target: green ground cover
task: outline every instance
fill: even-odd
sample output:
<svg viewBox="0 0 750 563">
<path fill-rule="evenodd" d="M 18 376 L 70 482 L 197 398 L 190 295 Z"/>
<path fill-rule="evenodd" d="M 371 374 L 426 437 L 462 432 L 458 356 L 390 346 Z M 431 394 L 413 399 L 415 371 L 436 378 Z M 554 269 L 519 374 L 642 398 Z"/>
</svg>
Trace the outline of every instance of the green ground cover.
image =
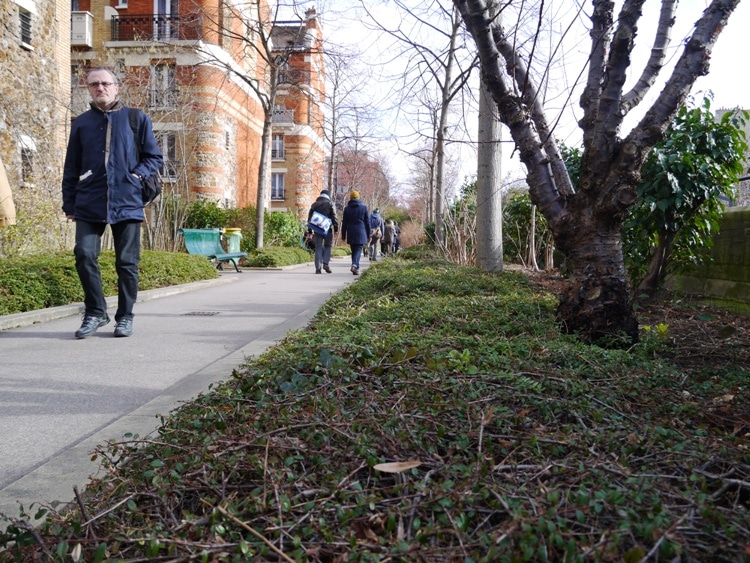
<svg viewBox="0 0 750 563">
<path fill-rule="evenodd" d="M 750 544 L 750 430 L 746 418 L 749 395 L 748 322 L 715 335 L 711 314 L 684 303 L 641 311 L 650 324 L 642 327 L 641 342 L 630 349 L 603 349 L 562 334 L 554 321 L 556 298 L 524 274 L 505 271 L 494 275 L 432 259 L 380 261 L 323 306 L 306 330 L 291 332 L 277 347 L 233 371 L 224 383 L 165 417 L 159 435 L 102 445 L 95 454 L 107 469 L 105 477 L 91 483 L 76 509 L 60 514 L 50 507 L 26 507 L 30 513 L 47 510 L 47 524 L 32 531 L 12 514 L 6 535 L 0 535 L 0 561 L 670 561 L 744 561 Z M 703 362 L 682 352 L 698 349 L 694 339 L 701 329 L 705 340 L 721 338 L 722 352 Z"/>
</svg>

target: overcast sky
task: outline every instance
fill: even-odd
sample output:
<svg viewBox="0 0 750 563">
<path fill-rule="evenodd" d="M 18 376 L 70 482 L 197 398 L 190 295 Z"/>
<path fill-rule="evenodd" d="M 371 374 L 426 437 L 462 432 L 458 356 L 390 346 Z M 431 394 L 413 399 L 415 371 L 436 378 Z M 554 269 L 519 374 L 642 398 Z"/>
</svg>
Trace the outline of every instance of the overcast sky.
<svg viewBox="0 0 750 563">
<path fill-rule="evenodd" d="M 750 55 L 747 24 L 750 20 L 750 0 L 740 3 L 718 40 L 712 56 L 709 75 L 698 80 L 692 92 L 712 90 L 714 94 L 714 109 L 738 107 L 750 108 L 750 96 L 747 59 Z M 340 44 L 348 44 L 374 62 L 389 60 L 393 49 L 385 46 L 393 43 L 363 23 L 363 12 L 357 0 L 319 0 L 315 2 L 304 2 L 297 0 L 279 0 L 287 5 L 281 12 L 282 17 L 292 19 L 295 11 L 300 15 L 311 6 L 315 7 L 321 19 L 325 35 Z M 681 54 L 683 41 L 690 33 L 694 24 L 708 4 L 709 0 L 680 0 L 677 12 L 677 22 L 672 34 L 670 56 L 673 62 Z M 644 11 L 634 54 L 633 75 L 639 74 L 648 56 L 660 4 L 657 0 L 646 0 Z M 566 50 L 565 82 L 572 81 L 584 63 L 589 47 L 589 39 L 585 28 L 570 34 Z M 553 113 L 560 111 L 563 115 L 557 135 L 572 144 L 578 144 L 580 137 L 575 124 L 581 113 L 578 103 L 579 92 L 571 98 L 566 106 L 558 101 L 559 109 L 549 109 L 554 103 L 548 105 L 548 117 L 553 120 Z M 384 153 L 392 155 L 393 171 L 401 181 L 408 181 L 408 164 L 405 157 L 396 157 L 398 150 L 392 142 L 385 144 Z M 384 22 L 398 23 L 391 3 L 384 0 L 366 0 L 368 7 Z M 561 22 L 568 21 L 578 2 L 574 0 L 548 0 L 546 4 Z M 383 94 L 382 88 L 394 88 L 377 79 L 367 85 L 372 94 L 373 104 L 388 105 L 389 96 Z M 626 125 L 631 128 L 658 95 L 662 84 L 657 83 Z M 465 161 L 464 172 L 469 174 L 473 171 L 474 152 L 464 148 L 458 156 Z M 515 170 L 517 175 L 523 175 L 523 166 L 507 159 L 513 149 L 509 145 L 504 151 L 506 169 Z M 431 0 L 407 0 L 421 6 L 428 4 Z M 467 123 L 467 129 L 474 131 L 477 124 Z M 395 131 L 398 123 L 390 123 L 386 126 Z M 589 11 L 590 2 L 584 2 L 584 10 Z M 665 68 L 661 75 L 669 76 Z"/>
</svg>

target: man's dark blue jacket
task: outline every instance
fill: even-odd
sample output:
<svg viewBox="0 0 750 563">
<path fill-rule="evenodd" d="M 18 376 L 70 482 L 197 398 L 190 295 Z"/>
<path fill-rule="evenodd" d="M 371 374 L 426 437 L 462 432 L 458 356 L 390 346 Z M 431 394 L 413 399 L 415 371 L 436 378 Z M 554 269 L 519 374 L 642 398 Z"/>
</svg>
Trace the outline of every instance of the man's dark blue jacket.
<svg viewBox="0 0 750 563">
<path fill-rule="evenodd" d="M 136 142 L 129 120 L 129 108 L 121 105 L 118 101 L 113 108 L 105 112 L 94 106 L 73 121 L 64 165 L 62 186 L 63 212 L 80 220 L 94 223 L 101 222 L 112 224 L 132 220 L 143 221 L 145 217 L 140 180 L 132 174 L 145 177 L 156 174 L 162 166 L 163 157 L 153 133 L 151 121 L 143 112 L 139 112 L 140 120 L 138 132 L 141 144 L 140 159 Z M 107 124 L 111 124 L 109 159 L 105 166 Z"/>
</svg>

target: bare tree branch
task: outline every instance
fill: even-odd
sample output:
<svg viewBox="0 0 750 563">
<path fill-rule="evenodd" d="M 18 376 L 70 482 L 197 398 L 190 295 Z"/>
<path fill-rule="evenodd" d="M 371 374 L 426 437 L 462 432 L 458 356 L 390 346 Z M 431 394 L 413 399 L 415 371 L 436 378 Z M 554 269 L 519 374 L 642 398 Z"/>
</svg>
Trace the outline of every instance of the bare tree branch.
<svg viewBox="0 0 750 563">
<path fill-rule="evenodd" d="M 638 105 L 654 83 L 666 60 L 666 50 L 671 38 L 671 31 L 675 21 L 675 15 L 677 0 L 663 0 L 660 12 L 659 22 L 650 56 L 641 76 L 634 87 L 623 96 L 621 110 L 624 116 L 633 108 Z"/>
</svg>

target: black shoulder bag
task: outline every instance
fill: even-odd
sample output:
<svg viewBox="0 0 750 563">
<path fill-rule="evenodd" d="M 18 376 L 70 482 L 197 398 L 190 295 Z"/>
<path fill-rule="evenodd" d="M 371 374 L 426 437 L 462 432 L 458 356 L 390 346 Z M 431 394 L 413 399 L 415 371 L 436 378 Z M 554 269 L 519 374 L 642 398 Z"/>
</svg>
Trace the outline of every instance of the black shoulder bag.
<svg viewBox="0 0 750 563">
<path fill-rule="evenodd" d="M 151 176 L 145 177 L 141 177 L 142 199 L 145 208 L 161 195 L 162 191 L 161 183 L 157 173 Z M 130 126 L 133 132 L 138 158 L 140 160 L 141 149 L 142 145 L 139 133 L 140 111 L 136 108 L 129 108 L 129 118 Z"/>
</svg>

